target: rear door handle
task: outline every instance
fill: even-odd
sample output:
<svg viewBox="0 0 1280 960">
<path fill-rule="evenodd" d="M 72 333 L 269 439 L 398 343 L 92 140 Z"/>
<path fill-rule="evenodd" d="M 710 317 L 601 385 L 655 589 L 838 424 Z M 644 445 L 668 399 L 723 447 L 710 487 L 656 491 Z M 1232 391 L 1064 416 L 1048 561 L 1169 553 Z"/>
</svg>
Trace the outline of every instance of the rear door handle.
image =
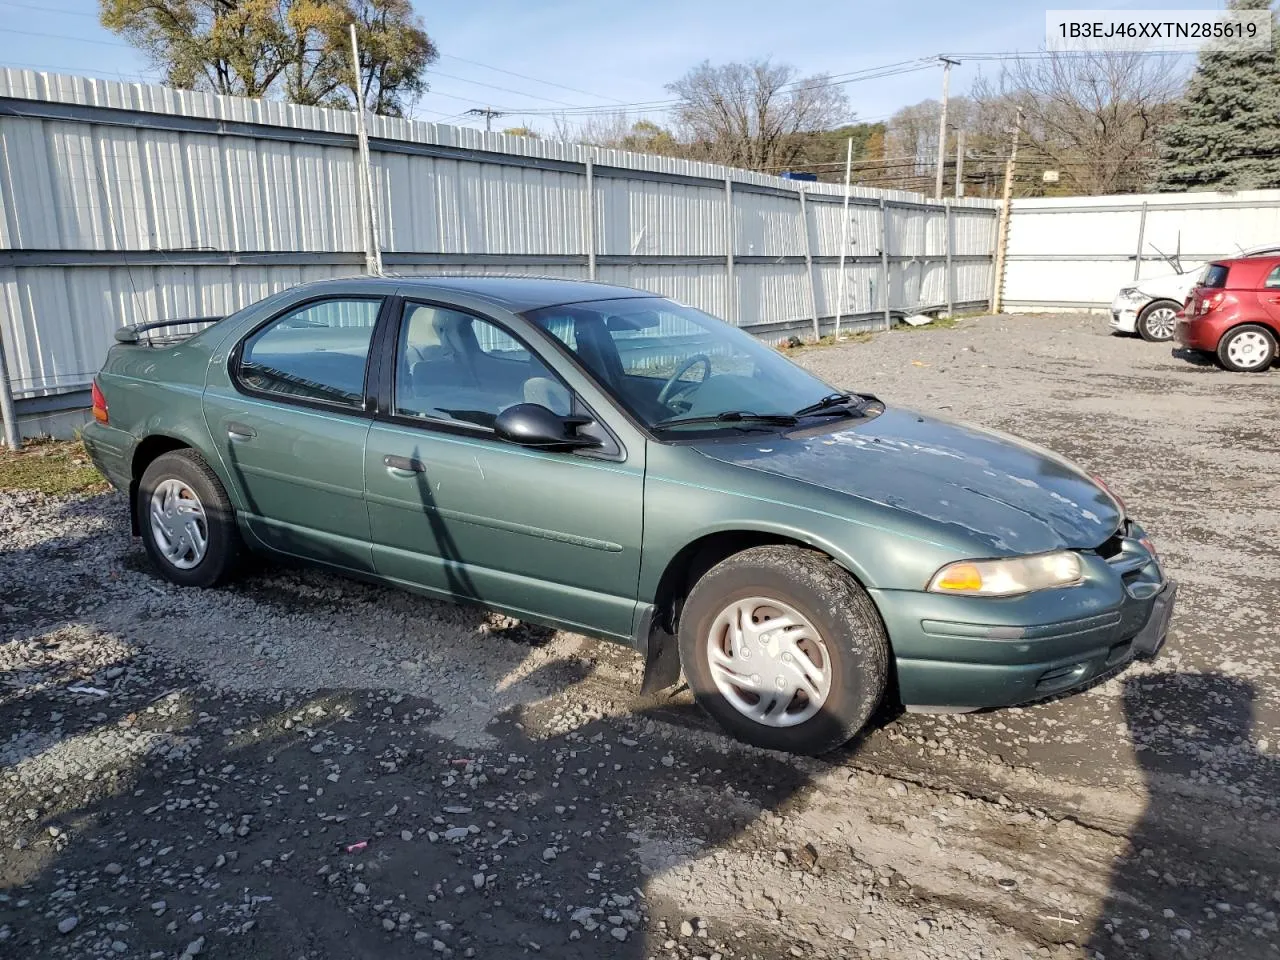
<svg viewBox="0 0 1280 960">
<path fill-rule="evenodd" d="M 425 465 L 418 459 L 387 454 L 384 458 L 384 463 L 390 473 L 397 475 L 404 476 L 425 472 Z"/>
<path fill-rule="evenodd" d="M 252 428 L 246 425 L 235 422 L 228 422 L 226 425 L 228 437 L 234 442 L 244 442 L 257 436 L 256 431 Z"/>
</svg>

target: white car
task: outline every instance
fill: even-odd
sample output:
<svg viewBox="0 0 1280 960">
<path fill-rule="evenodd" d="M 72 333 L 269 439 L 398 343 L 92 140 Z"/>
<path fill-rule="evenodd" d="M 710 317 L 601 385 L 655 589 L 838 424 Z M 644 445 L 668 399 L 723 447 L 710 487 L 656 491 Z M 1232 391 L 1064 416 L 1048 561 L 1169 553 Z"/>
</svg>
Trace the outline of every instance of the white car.
<svg viewBox="0 0 1280 960">
<path fill-rule="evenodd" d="M 1111 326 L 1114 331 L 1140 335 L 1144 340 L 1156 342 L 1169 341 L 1174 337 L 1175 318 L 1193 289 L 1203 264 L 1196 263 L 1179 273 L 1172 273 L 1143 279 L 1120 289 L 1111 305 Z M 1247 249 L 1229 256 L 1233 258 L 1279 254 L 1280 246 L 1275 244 Z"/>
</svg>

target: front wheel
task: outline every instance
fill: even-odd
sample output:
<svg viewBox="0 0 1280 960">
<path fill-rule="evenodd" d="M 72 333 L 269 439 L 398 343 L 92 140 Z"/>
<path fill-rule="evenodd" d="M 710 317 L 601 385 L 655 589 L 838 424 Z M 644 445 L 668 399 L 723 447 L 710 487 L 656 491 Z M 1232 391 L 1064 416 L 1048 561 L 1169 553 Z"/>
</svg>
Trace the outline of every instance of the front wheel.
<svg viewBox="0 0 1280 960">
<path fill-rule="evenodd" d="M 884 627 L 870 597 L 852 577 L 828 557 L 804 548 L 772 545 L 748 549 L 721 562 L 703 576 L 691 592 L 681 614 L 678 630 L 682 665 L 697 702 L 736 738 L 760 747 L 804 754 L 821 754 L 845 743 L 862 728 L 883 696 L 887 684 L 889 649 Z"/>
<path fill-rule="evenodd" d="M 1258 372 L 1266 370 L 1276 358 L 1277 344 L 1275 335 L 1265 327 L 1255 324 L 1247 324 L 1228 331 L 1219 342 L 1217 350 L 1218 360 L 1226 369 L 1239 372 Z"/>
<path fill-rule="evenodd" d="M 1176 316 L 1182 306 L 1171 300 L 1157 300 L 1146 306 L 1139 315 L 1136 322 L 1137 331 L 1143 339 L 1149 342 L 1167 342 L 1173 338 L 1176 328 Z"/>
<path fill-rule="evenodd" d="M 224 581 L 235 569 L 240 543 L 231 503 L 219 479 L 195 450 L 183 449 L 161 454 L 146 468 L 138 485 L 136 507 L 140 531 L 146 550 L 157 569 L 166 579 L 181 586 L 210 587 Z"/>
</svg>

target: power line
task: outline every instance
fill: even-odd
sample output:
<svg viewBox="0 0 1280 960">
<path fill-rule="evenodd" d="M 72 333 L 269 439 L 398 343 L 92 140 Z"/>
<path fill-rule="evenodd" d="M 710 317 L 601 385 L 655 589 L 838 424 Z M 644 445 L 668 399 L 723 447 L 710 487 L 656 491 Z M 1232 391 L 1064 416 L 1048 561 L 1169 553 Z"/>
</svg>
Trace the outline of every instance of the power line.
<svg viewBox="0 0 1280 960">
<path fill-rule="evenodd" d="M 613 100 L 618 103 L 616 99 L 562 84 L 542 79 L 495 66 L 485 63 L 449 54 L 442 54 L 440 57 L 478 66 L 497 72 L 549 86 L 606 100 Z"/>
<path fill-rule="evenodd" d="M 839 75 L 814 82 L 795 81 L 778 87 L 779 91 L 798 92 L 820 89 L 917 72 L 933 68 L 936 64 L 935 58 L 921 58 L 915 61 L 907 61 L 848 74 Z M 545 115 L 567 115 L 571 116 L 626 112 L 628 107 L 639 112 L 661 112 L 683 103 L 681 99 L 662 100 L 610 105 L 597 105 L 559 111 L 555 110 L 513 111 Z M 749 95 L 734 98 L 722 98 L 720 102 L 731 103 L 746 102 L 753 98 Z"/>
<path fill-rule="evenodd" d="M 568 107 L 573 107 L 577 105 L 527 92 L 474 80 L 449 74 L 433 71 L 432 75 L 505 92 L 558 104 Z"/>
</svg>

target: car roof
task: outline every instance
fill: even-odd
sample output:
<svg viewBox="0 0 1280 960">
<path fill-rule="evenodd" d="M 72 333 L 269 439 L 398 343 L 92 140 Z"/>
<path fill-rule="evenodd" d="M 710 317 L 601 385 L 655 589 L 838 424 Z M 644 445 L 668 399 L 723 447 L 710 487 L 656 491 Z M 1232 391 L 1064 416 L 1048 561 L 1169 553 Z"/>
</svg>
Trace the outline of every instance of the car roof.
<svg viewBox="0 0 1280 960">
<path fill-rule="evenodd" d="M 656 297 L 653 293 L 632 288 L 586 280 L 531 276 L 387 276 L 385 281 L 399 289 L 412 288 L 420 290 L 425 297 L 434 292 L 460 294 L 485 300 L 515 312 L 519 312 L 570 303 L 601 300 Z"/>
</svg>

